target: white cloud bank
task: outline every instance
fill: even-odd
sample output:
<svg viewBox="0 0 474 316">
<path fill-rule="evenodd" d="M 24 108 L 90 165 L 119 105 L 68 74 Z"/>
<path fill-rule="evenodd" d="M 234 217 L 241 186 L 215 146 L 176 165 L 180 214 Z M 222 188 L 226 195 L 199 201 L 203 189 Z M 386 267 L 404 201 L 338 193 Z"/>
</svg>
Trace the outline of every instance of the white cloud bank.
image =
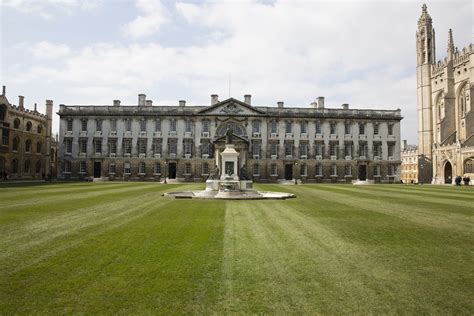
<svg viewBox="0 0 474 316">
<path fill-rule="evenodd" d="M 51 95 L 61 103 L 109 103 L 116 98 L 135 104 L 136 94 L 145 92 L 157 103 L 176 104 L 178 99 L 188 99 L 190 104 L 209 104 L 208 94 L 219 93 L 222 100 L 228 96 L 228 74 L 232 72 L 232 96 L 239 98 L 244 94 L 251 93 L 255 105 L 272 105 L 281 100 L 289 106 L 306 106 L 319 95 L 326 96 L 327 104 L 334 107 L 349 102 L 351 107 L 392 109 L 401 108 L 404 117 L 402 137 L 409 139 L 411 143 L 416 143 L 416 129 L 415 30 L 421 10 L 421 5 L 405 2 L 276 2 L 269 4 L 254 2 L 213 2 L 198 4 L 180 2 L 173 7 L 165 7 L 160 1 L 138 1 L 136 5 L 141 14 L 121 29 L 126 35 L 138 39 L 159 32 L 164 24 L 184 19 L 189 26 L 200 30 L 189 42 L 193 44 L 176 47 L 153 42 L 126 45 L 118 43 L 94 43 L 73 51 L 65 45 L 42 42 L 37 44 L 36 63 L 20 65 L 15 63 L 5 71 L 15 72 L 12 81 L 17 85 L 33 84 L 46 78 L 51 86 L 62 86 L 64 90 L 59 97 L 56 89 L 51 89 Z M 470 2 L 461 2 L 456 9 L 439 3 L 428 7 L 437 29 L 437 53 L 445 52 L 447 28 L 453 27 L 455 39 L 470 39 Z M 456 12 L 456 25 L 448 25 L 454 21 L 448 19 L 451 12 Z M 467 33 L 464 37 L 455 35 Z"/>
</svg>

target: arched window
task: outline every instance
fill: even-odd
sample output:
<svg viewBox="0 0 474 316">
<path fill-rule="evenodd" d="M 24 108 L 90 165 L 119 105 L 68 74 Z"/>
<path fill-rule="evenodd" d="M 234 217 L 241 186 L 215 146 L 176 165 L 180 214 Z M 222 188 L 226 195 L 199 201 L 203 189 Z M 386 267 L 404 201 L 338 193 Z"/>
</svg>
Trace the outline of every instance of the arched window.
<svg viewBox="0 0 474 316">
<path fill-rule="evenodd" d="M 12 150 L 14 151 L 18 151 L 19 147 L 19 140 L 16 136 L 13 140 L 12 146 Z"/>
<path fill-rule="evenodd" d="M 30 172 L 30 161 L 28 160 L 27 159 L 24 163 L 24 173 L 29 174 Z"/>
<path fill-rule="evenodd" d="M 37 133 L 40 134 L 42 133 L 42 127 L 43 126 L 39 125 L 37 127 Z"/>
<path fill-rule="evenodd" d="M 237 123 L 231 122 L 227 123 L 222 124 L 218 127 L 216 132 L 217 136 L 224 136 L 226 133 L 227 129 L 231 129 L 233 132 L 233 134 L 240 136 L 246 136 L 245 129 L 244 127 Z"/>
<path fill-rule="evenodd" d="M 41 162 L 39 159 L 36 163 L 36 170 L 35 170 L 38 175 L 41 171 Z"/>
<path fill-rule="evenodd" d="M 32 129 L 32 125 L 31 121 L 28 121 L 26 125 L 26 129 L 27 131 L 31 131 Z"/>
<path fill-rule="evenodd" d="M 37 153 L 41 153 L 42 146 L 41 142 L 37 142 Z"/>
<path fill-rule="evenodd" d="M 465 116 L 466 112 L 468 112 L 468 110 L 469 92 L 467 88 L 469 86 L 466 84 L 464 84 L 459 93 L 458 101 L 459 109 L 459 114 L 461 118 Z"/>
<path fill-rule="evenodd" d="M 26 140 L 25 145 L 25 150 L 26 152 L 30 152 L 31 150 L 31 140 L 27 139 L 29 140 Z"/>
<path fill-rule="evenodd" d="M 12 173 L 16 174 L 17 172 L 18 174 L 18 161 L 17 159 L 13 159 L 12 164 Z"/>
<path fill-rule="evenodd" d="M 444 120 L 445 114 L 444 99 L 444 95 L 442 94 L 440 94 L 439 98 L 438 96 L 437 107 L 438 111 L 438 115 L 440 122 L 443 118 Z"/>
<path fill-rule="evenodd" d="M 20 121 L 17 117 L 14 121 L 14 127 L 15 129 L 19 129 L 20 127 Z"/>
</svg>

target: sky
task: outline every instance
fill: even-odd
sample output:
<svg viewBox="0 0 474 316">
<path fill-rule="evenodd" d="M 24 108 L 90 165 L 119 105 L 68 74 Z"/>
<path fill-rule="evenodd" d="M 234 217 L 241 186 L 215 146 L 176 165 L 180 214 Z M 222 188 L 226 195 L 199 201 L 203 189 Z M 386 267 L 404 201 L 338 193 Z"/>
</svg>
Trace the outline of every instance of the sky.
<svg viewBox="0 0 474 316">
<path fill-rule="evenodd" d="M 25 95 L 25 105 L 30 109 L 38 102 L 38 110 L 44 113 L 46 99 L 53 99 L 55 113 L 61 104 L 110 105 L 116 98 L 124 104 L 137 105 L 139 93 L 143 93 L 157 105 L 178 105 L 179 100 L 186 100 L 188 105 L 210 105 L 210 94 L 218 94 L 221 101 L 231 96 L 242 101 L 244 94 L 252 94 L 252 106 L 276 106 L 277 101 L 285 101 L 285 107 L 307 107 L 319 96 L 324 96 L 326 107 L 337 108 L 347 102 L 351 108 L 370 109 L 401 109 L 403 115 L 401 137 L 411 144 L 417 143 L 416 66 L 415 33 L 423 1 L 338 1 L 259 1 L 253 0 L 211 1 L 123 0 L 0 0 L 0 85 L 7 85 L 7 97 L 12 104 L 18 104 L 18 95 Z M 473 6 L 470 0 L 426 1 L 436 33 L 436 57 L 439 61 L 446 56 L 448 30 L 452 27 L 455 45 L 461 49 L 473 41 Z M 53 130 L 58 131 L 59 119 L 55 116 Z"/>
</svg>

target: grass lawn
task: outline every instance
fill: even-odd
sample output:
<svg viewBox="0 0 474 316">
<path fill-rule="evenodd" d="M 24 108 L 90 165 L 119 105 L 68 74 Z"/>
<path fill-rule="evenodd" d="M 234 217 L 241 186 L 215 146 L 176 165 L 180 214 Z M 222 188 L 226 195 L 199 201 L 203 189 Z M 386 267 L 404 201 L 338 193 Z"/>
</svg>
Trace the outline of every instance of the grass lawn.
<svg viewBox="0 0 474 316">
<path fill-rule="evenodd" d="M 219 313 L 390 314 L 473 314 L 474 307 L 474 187 L 381 185 L 373 186 L 327 185 L 302 185 L 294 186 L 258 185 L 259 189 L 292 192 L 297 198 L 284 201 L 228 201 L 174 200 L 160 196 L 164 191 L 204 188 L 204 184 L 166 185 L 151 183 L 72 183 L 29 185 L 0 185 L 0 314 L 144 314 Z"/>
</svg>

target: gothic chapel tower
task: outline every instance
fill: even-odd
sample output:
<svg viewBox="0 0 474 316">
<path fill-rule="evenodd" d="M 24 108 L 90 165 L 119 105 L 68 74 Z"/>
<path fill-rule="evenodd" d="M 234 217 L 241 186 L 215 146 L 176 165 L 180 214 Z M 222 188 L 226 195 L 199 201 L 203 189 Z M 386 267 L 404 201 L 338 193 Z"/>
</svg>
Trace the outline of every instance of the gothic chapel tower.
<svg viewBox="0 0 474 316">
<path fill-rule="evenodd" d="M 418 153 L 426 159 L 426 163 L 431 164 L 432 154 L 433 135 L 432 112 L 432 102 L 431 71 L 432 67 L 435 63 L 435 32 L 432 26 L 432 20 L 427 11 L 427 6 L 423 4 L 422 9 L 422 13 L 418 21 L 418 29 L 416 33 L 417 67 L 417 101 L 418 123 Z M 430 179 L 422 179 L 424 183 L 432 180 Z M 426 166 L 425 170 L 430 168 L 430 166 Z"/>
</svg>

